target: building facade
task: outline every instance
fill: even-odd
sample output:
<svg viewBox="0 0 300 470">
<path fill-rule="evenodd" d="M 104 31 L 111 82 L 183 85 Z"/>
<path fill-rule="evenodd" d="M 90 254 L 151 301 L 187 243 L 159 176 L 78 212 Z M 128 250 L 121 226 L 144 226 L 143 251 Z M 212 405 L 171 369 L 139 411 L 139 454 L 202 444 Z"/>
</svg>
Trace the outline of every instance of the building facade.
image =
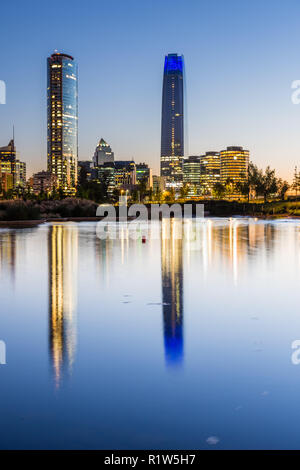
<svg viewBox="0 0 300 470">
<path fill-rule="evenodd" d="M 168 54 L 165 58 L 163 81 L 162 102 L 161 139 L 161 156 L 160 160 L 161 168 L 161 176 L 166 177 L 166 182 L 168 187 L 179 187 L 182 185 L 183 175 L 182 163 L 184 153 L 184 67 L 183 56 L 176 54 Z"/>
<path fill-rule="evenodd" d="M 97 172 L 97 178 L 98 180 L 106 185 L 108 195 L 112 195 L 116 185 L 115 180 L 115 166 L 114 162 L 105 162 L 104 164 L 95 169 Z"/>
<path fill-rule="evenodd" d="M 15 165 L 15 170 L 14 174 L 15 180 L 15 187 L 20 187 L 24 188 L 26 185 L 26 163 L 19 160 L 16 160 Z"/>
<path fill-rule="evenodd" d="M 208 195 L 212 195 L 213 189 L 216 183 L 221 182 L 220 173 L 220 152 L 209 151 L 200 157 L 200 173 L 201 191 L 204 196 Z"/>
<path fill-rule="evenodd" d="M 78 139 L 78 88 L 77 79 L 78 77 L 77 66 L 72 56 L 60 53 L 53 53 L 47 60 L 47 78 L 48 76 L 47 91 L 48 127 L 47 144 L 48 171 L 56 176 L 60 188 L 67 194 L 73 195 L 76 191 L 77 181 Z"/>
<path fill-rule="evenodd" d="M 128 189 L 136 184 L 136 166 L 134 161 L 115 161 L 114 163 L 115 173 L 114 171 L 115 186 L 119 188 Z"/>
<path fill-rule="evenodd" d="M 33 175 L 33 180 L 32 184 L 33 188 L 33 192 L 37 195 L 41 193 L 42 192 L 48 194 L 52 193 L 53 191 L 57 189 L 58 185 L 58 181 L 57 177 L 53 173 L 44 171 L 42 171 Z"/>
<path fill-rule="evenodd" d="M 14 162 L 16 159 L 16 148 L 14 142 L 14 141 L 12 138 L 7 146 L 1 147 L 0 148 L 0 161 L 4 161 Z"/>
<path fill-rule="evenodd" d="M 227 149 L 220 152 L 220 178 L 222 184 L 226 184 L 230 179 L 234 185 L 238 182 L 242 182 L 247 180 L 248 173 L 249 159 L 249 151 L 242 148 L 244 147 L 227 147 Z"/>
<path fill-rule="evenodd" d="M 6 192 L 13 190 L 14 186 L 13 176 L 12 173 L 2 172 L 0 172 L 0 195 L 2 195 Z"/>
<path fill-rule="evenodd" d="M 183 159 L 183 182 L 185 186 L 186 184 L 187 189 L 187 193 L 188 197 L 195 197 L 200 196 L 201 192 L 200 177 L 200 156 L 191 156 Z"/>
</svg>

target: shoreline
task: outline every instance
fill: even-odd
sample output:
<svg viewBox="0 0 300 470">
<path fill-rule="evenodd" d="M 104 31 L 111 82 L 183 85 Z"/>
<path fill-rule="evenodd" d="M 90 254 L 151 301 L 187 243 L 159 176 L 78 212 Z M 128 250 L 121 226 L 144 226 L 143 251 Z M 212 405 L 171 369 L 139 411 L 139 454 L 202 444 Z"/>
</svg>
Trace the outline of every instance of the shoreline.
<svg viewBox="0 0 300 470">
<path fill-rule="evenodd" d="M 52 218 L 33 220 L 16 220 L 0 221 L 0 228 L 34 228 L 40 225 L 47 223 L 53 223 L 76 222 L 78 223 L 83 222 L 95 222 L 100 221 L 105 217 L 67 217 L 63 218 Z M 263 220 L 291 219 L 300 219 L 300 216 L 287 213 L 285 214 L 270 215 L 252 214 L 212 215 L 204 216 L 208 219 L 213 218 L 222 218 L 226 219 L 234 217 L 251 218 L 255 218 Z M 128 217 L 127 220 L 132 221 L 135 219 L 132 217 Z M 118 217 L 115 221 L 119 222 Z M 151 218 L 147 220 L 151 221 Z"/>
</svg>

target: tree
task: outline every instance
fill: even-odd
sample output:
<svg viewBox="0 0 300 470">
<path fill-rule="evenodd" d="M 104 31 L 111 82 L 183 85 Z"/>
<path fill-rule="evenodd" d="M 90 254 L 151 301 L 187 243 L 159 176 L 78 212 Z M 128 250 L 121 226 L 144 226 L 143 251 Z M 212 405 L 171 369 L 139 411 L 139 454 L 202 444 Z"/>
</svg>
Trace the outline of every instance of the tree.
<svg viewBox="0 0 300 470">
<path fill-rule="evenodd" d="M 139 183 L 138 186 L 138 191 L 140 196 L 140 200 L 142 203 L 144 199 L 147 194 L 147 177 L 143 177 Z"/>
<path fill-rule="evenodd" d="M 154 199 L 156 202 L 160 202 L 162 198 L 162 190 L 158 187 L 154 193 Z"/>
<path fill-rule="evenodd" d="M 218 182 L 214 184 L 213 190 L 213 194 L 216 198 L 220 199 L 224 197 L 226 192 L 225 186 L 222 183 Z"/>
<path fill-rule="evenodd" d="M 225 183 L 225 193 L 228 195 L 232 195 L 234 192 L 234 182 L 231 178 L 227 178 L 226 182 Z"/>
<path fill-rule="evenodd" d="M 297 167 L 296 165 L 295 169 L 293 181 L 292 185 L 292 189 L 294 189 L 296 193 L 296 198 L 297 200 L 298 193 L 300 189 L 300 175 L 298 171 L 297 172 Z"/>
<path fill-rule="evenodd" d="M 189 185 L 186 183 L 184 183 L 180 189 L 180 198 L 185 199 L 187 198 L 189 191 Z"/>
<path fill-rule="evenodd" d="M 250 189 L 248 180 L 244 181 L 240 181 L 236 183 L 236 189 L 238 193 L 244 196 L 247 196 L 249 203 L 250 193 Z"/>
<path fill-rule="evenodd" d="M 277 193 L 278 189 L 278 181 L 275 175 L 275 170 L 270 170 L 272 169 L 268 166 L 265 171 L 262 181 L 262 191 L 264 198 L 264 202 L 267 202 L 268 197 L 270 194 L 274 194 Z"/>
<path fill-rule="evenodd" d="M 278 194 L 281 200 L 284 200 L 284 197 L 286 192 L 289 188 L 289 183 L 288 185 L 287 181 L 280 179 L 279 178 L 277 182 L 278 188 Z"/>
<path fill-rule="evenodd" d="M 249 188 L 249 192 L 251 188 L 255 189 L 257 195 L 260 195 L 264 197 L 265 203 L 270 195 L 270 194 L 274 194 L 278 192 L 279 185 L 279 181 L 276 177 L 274 168 L 273 170 L 268 166 L 264 172 L 251 162 L 249 165 L 247 181 Z"/>
</svg>

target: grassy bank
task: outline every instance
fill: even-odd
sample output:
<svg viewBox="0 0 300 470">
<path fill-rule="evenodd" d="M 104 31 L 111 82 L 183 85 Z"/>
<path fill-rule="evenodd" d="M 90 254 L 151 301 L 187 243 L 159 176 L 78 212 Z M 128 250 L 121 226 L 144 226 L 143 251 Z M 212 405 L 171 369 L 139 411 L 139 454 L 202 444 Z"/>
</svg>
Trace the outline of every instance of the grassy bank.
<svg viewBox="0 0 300 470">
<path fill-rule="evenodd" d="M 76 219 L 80 220 L 95 219 L 97 203 L 88 200 L 76 198 L 67 198 L 62 200 L 46 201 L 39 202 L 33 201 L 21 201 L 17 200 L 5 201 L 0 201 L 0 222 L 9 221 L 26 221 Z M 254 203 L 220 200 L 209 200 L 207 201 L 199 201 L 198 203 L 204 204 L 206 213 L 212 216 L 225 217 L 237 215 L 245 216 L 266 217 L 296 217 L 300 216 L 300 201 L 275 201 L 267 203 Z M 185 201 L 193 205 L 193 212 L 195 215 L 196 209 L 196 202 Z M 151 204 L 147 204 L 148 209 L 150 214 Z M 118 216 L 118 207 L 116 211 Z"/>
<path fill-rule="evenodd" d="M 4 201 L 0 201 L 0 221 L 32 220 L 51 219 L 57 219 L 81 217 L 95 217 L 96 213 L 97 205 L 95 202 L 87 200 L 75 198 L 67 198 L 62 200 L 46 201 L 39 202 L 33 201 L 22 201 L 16 200 Z"/>
</svg>

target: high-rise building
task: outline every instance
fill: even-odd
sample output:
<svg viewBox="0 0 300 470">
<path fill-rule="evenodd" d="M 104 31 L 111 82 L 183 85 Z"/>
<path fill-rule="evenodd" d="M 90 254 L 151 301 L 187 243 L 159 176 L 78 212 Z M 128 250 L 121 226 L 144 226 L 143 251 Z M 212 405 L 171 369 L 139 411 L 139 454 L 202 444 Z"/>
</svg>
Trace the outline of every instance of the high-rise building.
<svg viewBox="0 0 300 470">
<path fill-rule="evenodd" d="M 13 178 L 13 188 L 16 188 L 20 186 L 25 187 L 26 181 L 26 163 L 22 162 L 17 158 L 18 154 L 16 150 L 14 139 L 11 139 L 8 145 L 0 148 L 0 173 L 4 173 L 11 174 Z"/>
<path fill-rule="evenodd" d="M 115 171 L 114 176 L 115 180 L 115 184 L 117 187 L 125 189 L 136 184 L 136 166 L 134 161 L 115 161 L 114 163 Z"/>
<path fill-rule="evenodd" d="M 48 75 L 47 96 L 48 94 L 48 171 L 54 174 L 57 178 L 59 186 L 66 194 L 75 194 L 77 182 L 78 137 L 78 96 L 77 73 L 77 66 L 72 56 L 61 53 L 54 53 L 47 59 Z"/>
<path fill-rule="evenodd" d="M 182 169 L 182 162 L 184 154 L 184 88 L 183 81 L 184 77 L 183 56 L 175 54 L 168 54 L 165 58 L 163 82 L 162 103 L 161 140 L 161 176 L 166 177 L 167 187 L 177 187 L 182 185 L 183 174 Z"/>
<path fill-rule="evenodd" d="M 200 173 L 201 191 L 203 195 L 212 195 L 213 188 L 216 183 L 220 182 L 220 152 L 210 151 L 200 157 Z"/>
<path fill-rule="evenodd" d="M 187 187 L 187 191 L 188 191 L 187 195 L 190 197 L 195 197 L 200 196 L 201 192 L 200 181 L 200 156 L 191 156 L 183 159 L 183 182 Z"/>
<path fill-rule="evenodd" d="M 166 187 L 166 183 L 165 178 L 161 176 L 153 175 L 153 191 L 154 193 L 161 192 L 165 191 Z"/>
<path fill-rule="evenodd" d="M 26 184 L 26 163 L 19 160 L 16 160 L 15 163 L 15 170 L 14 174 L 15 180 L 15 187 L 22 187 L 24 188 Z"/>
<path fill-rule="evenodd" d="M 137 163 L 136 166 L 136 182 L 139 183 L 145 180 L 147 187 L 148 188 L 154 187 L 153 186 L 152 169 L 145 163 Z"/>
<path fill-rule="evenodd" d="M 109 144 L 108 145 L 102 137 L 95 150 L 95 152 L 93 158 L 93 163 L 94 167 L 98 167 L 108 162 L 113 162 L 114 160 L 114 151 L 113 153 Z"/>
<path fill-rule="evenodd" d="M 108 195 L 112 195 L 115 188 L 115 166 L 114 162 L 105 162 L 104 164 L 95 169 L 97 172 L 97 178 L 98 180 L 106 185 Z"/>
<path fill-rule="evenodd" d="M 249 151 L 242 148 L 244 147 L 227 147 L 227 149 L 220 152 L 220 175 L 221 183 L 224 184 L 230 179 L 234 184 L 238 182 L 242 182 L 247 179 L 249 162 Z"/>
<path fill-rule="evenodd" d="M 16 159 L 16 148 L 14 142 L 14 141 L 12 138 L 7 146 L 1 147 L 0 148 L 0 161 L 7 161 L 14 162 Z"/>
</svg>

